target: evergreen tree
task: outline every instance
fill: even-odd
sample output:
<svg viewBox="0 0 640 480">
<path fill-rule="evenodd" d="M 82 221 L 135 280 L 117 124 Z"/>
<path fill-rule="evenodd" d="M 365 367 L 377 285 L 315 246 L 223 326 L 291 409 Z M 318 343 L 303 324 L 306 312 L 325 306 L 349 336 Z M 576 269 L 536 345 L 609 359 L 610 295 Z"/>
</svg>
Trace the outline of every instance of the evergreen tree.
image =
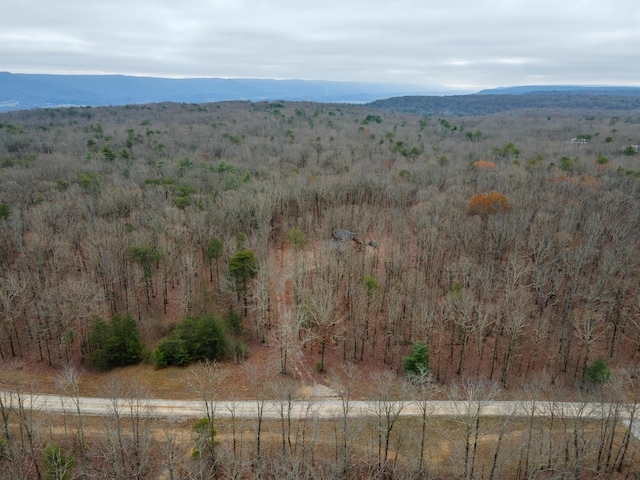
<svg viewBox="0 0 640 480">
<path fill-rule="evenodd" d="M 90 331 L 89 340 L 95 350 L 89 355 L 92 362 L 98 369 L 109 370 L 113 368 L 135 364 L 139 362 L 142 357 L 143 345 L 140 338 L 136 322 L 132 315 L 128 313 L 121 316 L 113 315 L 111 326 L 101 319 L 95 320 Z"/>
<path fill-rule="evenodd" d="M 413 348 L 409 356 L 403 358 L 402 365 L 403 370 L 408 377 L 414 381 L 419 380 L 424 381 L 429 371 L 429 348 L 427 344 L 422 342 L 416 342 L 413 346 Z"/>
<path fill-rule="evenodd" d="M 258 273 L 258 266 L 253 251 L 249 249 L 244 249 L 237 252 L 229 261 L 229 273 L 235 282 L 236 290 L 239 300 L 241 295 L 242 295 L 244 306 L 244 314 L 247 315 L 248 306 L 247 305 L 247 300 L 248 282 Z"/>
</svg>

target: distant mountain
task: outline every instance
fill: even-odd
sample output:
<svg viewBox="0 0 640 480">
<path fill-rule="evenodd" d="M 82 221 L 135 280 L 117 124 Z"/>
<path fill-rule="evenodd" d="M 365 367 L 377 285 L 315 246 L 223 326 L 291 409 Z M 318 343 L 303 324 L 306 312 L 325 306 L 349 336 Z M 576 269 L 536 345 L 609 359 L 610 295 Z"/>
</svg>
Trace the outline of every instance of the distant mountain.
<svg viewBox="0 0 640 480">
<path fill-rule="evenodd" d="M 503 95 L 542 94 L 549 95 L 557 94 L 586 95 L 601 95 L 624 96 L 640 96 L 640 87 L 625 87 L 603 86 L 581 86 L 561 85 L 537 86 L 524 86 L 500 87 L 492 89 L 488 89 L 478 92 L 478 95 L 494 95 L 498 94 Z"/>
<path fill-rule="evenodd" d="M 0 111 L 65 106 L 97 106 L 153 103 L 169 101 L 176 102 L 200 103 L 229 100 L 249 100 L 253 101 L 276 100 L 331 102 L 344 103 L 364 103 L 377 99 L 403 95 L 441 95 L 446 93 L 446 89 L 424 88 L 413 85 L 400 85 L 377 83 L 258 79 L 231 79 L 211 78 L 175 79 L 113 75 L 70 75 L 16 74 L 0 71 Z"/>
</svg>

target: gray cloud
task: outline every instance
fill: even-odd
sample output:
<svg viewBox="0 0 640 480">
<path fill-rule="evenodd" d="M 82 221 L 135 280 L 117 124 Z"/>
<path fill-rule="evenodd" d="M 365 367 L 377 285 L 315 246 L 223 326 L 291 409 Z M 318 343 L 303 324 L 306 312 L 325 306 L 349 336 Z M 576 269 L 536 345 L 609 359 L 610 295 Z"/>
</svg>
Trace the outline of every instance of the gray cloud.
<svg viewBox="0 0 640 480">
<path fill-rule="evenodd" d="M 605 84 L 640 85 L 640 65 L 637 48 L 640 44 L 640 10 L 632 0 L 587 1 L 507 0 L 441 2 L 410 0 L 392 2 L 376 0 L 313 0 L 302 3 L 291 0 L 171 0 L 106 1 L 89 2 L 77 0 L 25 0 L 5 6 L 0 23 L 0 70 L 28 73 L 107 73 L 183 77 L 256 77 L 370 81 L 481 88 L 502 85 L 535 84 Z"/>
</svg>

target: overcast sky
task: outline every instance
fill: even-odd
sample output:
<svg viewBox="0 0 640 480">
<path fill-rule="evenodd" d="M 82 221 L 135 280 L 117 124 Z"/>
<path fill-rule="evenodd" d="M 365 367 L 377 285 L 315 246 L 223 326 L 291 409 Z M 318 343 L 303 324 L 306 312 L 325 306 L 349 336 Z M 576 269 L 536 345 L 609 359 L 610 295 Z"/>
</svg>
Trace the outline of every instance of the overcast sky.
<svg viewBox="0 0 640 480">
<path fill-rule="evenodd" d="M 640 3 L 636 0 L 383 0 L 4 0 L 0 13 L 0 70 L 16 73 L 113 74 L 177 77 L 238 77 L 403 83 L 469 89 L 532 84 L 640 85 Z"/>
</svg>

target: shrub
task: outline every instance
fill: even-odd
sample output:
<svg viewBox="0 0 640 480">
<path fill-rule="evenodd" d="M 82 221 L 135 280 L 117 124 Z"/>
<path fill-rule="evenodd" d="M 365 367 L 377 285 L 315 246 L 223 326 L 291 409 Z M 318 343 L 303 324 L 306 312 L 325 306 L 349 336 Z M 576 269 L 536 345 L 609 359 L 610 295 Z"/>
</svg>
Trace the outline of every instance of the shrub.
<svg viewBox="0 0 640 480">
<path fill-rule="evenodd" d="M 607 383 L 611 381 L 613 377 L 612 373 L 604 360 L 600 358 L 595 360 L 586 368 L 584 376 L 585 380 L 590 383 L 594 385 L 599 385 Z"/>
<path fill-rule="evenodd" d="M 303 232 L 296 228 L 293 228 L 288 231 L 287 235 L 287 239 L 289 243 L 296 251 L 304 249 L 307 243 L 307 240 Z"/>
<path fill-rule="evenodd" d="M 160 341 L 157 346 L 156 350 L 153 355 L 152 360 L 155 366 L 159 368 L 165 367 L 169 365 L 184 366 L 190 362 L 191 358 L 184 341 L 178 338 L 171 336 Z"/>
<path fill-rule="evenodd" d="M 227 328 L 236 335 L 240 335 L 242 332 L 242 317 L 238 314 L 232 311 L 227 311 L 225 320 Z"/>
<path fill-rule="evenodd" d="M 218 443 L 215 438 L 217 434 L 212 422 L 207 418 L 201 418 L 195 422 L 195 423 L 192 427 L 193 432 L 196 434 L 196 446 L 192 451 L 192 457 L 196 458 L 205 456 L 206 455 L 214 459 L 214 450 Z"/>
<path fill-rule="evenodd" d="M 194 338 L 190 349 L 193 359 L 198 360 L 206 360 L 221 359 L 226 356 L 228 344 L 225 330 L 223 326 L 216 317 L 210 314 L 202 317 L 196 320 L 194 326 Z"/>
<path fill-rule="evenodd" d="M 94 366 L 102 370 L 109 370 L 118 367 L 139 363 L 142 358 L 143 345 L 140 339 L 136 322 L 132 315 L 128 313 L 121 316 L 116 315 L 112 317 L 112 321 L 110 325 L 101 319 L 94 320 L 89 335 L 89 341 L 93 350 L 89 357 Z"/>
<path fill-rule="evenodd" d="M 11 214 L 11 209 L 9 205 L 5 203 L 0 203 L 0 219 L 7 219 Z"/>
<path fill-rule="evenodd" d="M 560 163 L 559 168 L 564 171 L 571 171 L 576 166 L 579 161 L 578 157 L 572 159 L 568 157 L 564 156 L 560 159 Z"/>
<path fill-rule="evenodd" d="M 413 348 L 409 356 L 403 358 L 402 365 L 403 370 L 408 377 L 413 381 L 424 381 L 429 371 L 429 348 L 427 344 L 422 342 L 416 342 L 413 346 Z"/>
<path fill-rule="evenodd" d="M 201 317 L 187 317 L 180 321 L 169 336 L 160 341 L 152 357 L 154 365 L 159 368 L 165 367 L 170 365 L 183 366 L 194 360 L 222 360 L 232 352 L 235 356 L 246 357 L 246 347 L 235 345 L 230 345 L 223 323 L 212 313 Z M 239 348 L 239 352 L 235 351 L 231 352 L 235 348 Z"/>
<path fill-rule="evenodd" d="M 189 197 L 187 196 L 177 196 L 175 200 L 175 205 L 180 209 L 184 209 L 189 205 L 190 201 Z"/>
<path fill-rule="evenodd" d="M 75 464 L 75 460 L 74 456 L 65 452 L 65 450 L 55 443 L 49 443 L 43 452 L 42 457 L 43 466 L 45 471 L 45 480 L 70 480 L 72 477 L 72 469 Z"/>
</svg>

